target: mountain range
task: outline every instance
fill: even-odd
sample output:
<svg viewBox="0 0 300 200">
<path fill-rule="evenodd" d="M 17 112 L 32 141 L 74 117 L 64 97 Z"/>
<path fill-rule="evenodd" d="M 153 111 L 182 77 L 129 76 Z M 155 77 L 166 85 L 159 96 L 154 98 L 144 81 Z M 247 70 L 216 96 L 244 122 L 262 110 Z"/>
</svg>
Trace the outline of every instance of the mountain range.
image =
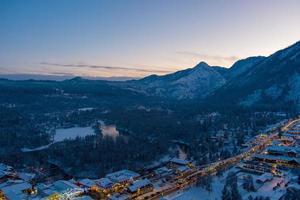
<svg viewBox="0 0 300 200">
<path fill-rule="evenodd" d="M 122 87 L 140 92 L 147 95 L 178 99 L 182 100 L 187 99 L 196 99 L 209 102 L 238 104 L 244 106 L 250 106 L 262 104 L 267 105 L 292 103 L 298 105 L 300 102 L 300 41 L 267 57 L 259 56 L 251 57 L 237 61 L 229 68 L 214 66 L 209 66 L 206 62 L 201 62 L 193 68 L 188 69 L 162 76 L 152 75 L 139 80 L 127 81 L 121 84 Z"/>
<path fill-rule="evenodd" d="M 92 92 L 101 91 L 108 91 L 116 96 L 127 93 L 145 97 L 150 97 L 166 99 L 171 101 L 188 101 L 196 103 L 210 104 L 227 106 L 230 105 L 237 105 L 245 107 L 262 106 L 272 108 L 291 106 L 296 106 L 300 111 L 300 41 L 284 49 L 278 51 L 267 57 L 259 56 L 246 58 L 235 62 L 230 68 L 226 68 L 218 66 L 209 66 L 206 62 L 201 62 L 195 67 L 160 76 L 156 75 L 151 75 L 141 79 L 135 80 L 123 80 L 119 81 L 105 80 L 89 80 L 78 77 L 60 82 L 53 83 L 56 87 L 69 85 L 74 88 L 98 89 Z M 6 83 L 2 78 L 3 88 L 8 84 L 13 84 L 12 82 Z M 16 85 L 25 84 L 30 84 L 24 80 L 22 83 L 16 83 Z M 38 84 L 34 81 L 33 84 Z"/>
</svg>

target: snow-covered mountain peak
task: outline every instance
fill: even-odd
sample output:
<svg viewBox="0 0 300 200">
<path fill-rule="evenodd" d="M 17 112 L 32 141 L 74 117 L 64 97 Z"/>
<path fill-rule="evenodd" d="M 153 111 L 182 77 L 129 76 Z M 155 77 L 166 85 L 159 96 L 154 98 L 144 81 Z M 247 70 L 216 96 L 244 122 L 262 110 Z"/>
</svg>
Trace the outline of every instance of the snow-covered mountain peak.
<svg viewBox="0 0 300 200">
<path fill-rule="evenodd" d="M 208 63 L 201 61 L 203 62 L 201 62 L 198 64 L 193 68 L 191 68 L 195 71 L 196 70 L 208 68 L 211 68 L 211 66 L 207 64 Z"/>
</svg>

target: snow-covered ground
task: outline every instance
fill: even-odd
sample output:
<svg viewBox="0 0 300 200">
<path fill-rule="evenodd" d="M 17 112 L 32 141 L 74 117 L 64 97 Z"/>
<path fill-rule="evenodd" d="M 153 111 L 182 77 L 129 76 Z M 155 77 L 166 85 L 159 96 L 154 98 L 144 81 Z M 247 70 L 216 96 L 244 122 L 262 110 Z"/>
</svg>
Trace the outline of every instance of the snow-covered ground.
<svg viewBox="0 0 300 200">
<path fill-rule="evenodd" d="M 57 129 L 56 132 L 54 136 L 54 143 L 56 142 L 60 142 L 66 139 L 75 139 L 77 137 L 84 137 L 90 135 L 94 135 L 95 133 L 92 127 L 72 127 L 74 128 L 61 129 Z"/>
<path fill-rule="evenodd" d="M 90 107 L 87 107 L 83 108 L 79 108 L 78 111 L 84 111 L 82 112 L 87 111 L 91 111 L 95 109 L 96 108 Z"/>
<path fill-rule="evenodd" d="M 275 177 L 270 181 L 264 182 L 266 183 L 260 184 L 256 183 L 256 181 L 259 176 L 259 175 L 250 174 L 244 173 L 239 173 L 238 175 L 239 179 L 238 186 L 240 193 L 244 200 L 245 199 L 249 199 L 247 198 L 251 195 L 254 198 L 258 196 L 271 197 L 275 200 L 279 199 L 286 191 L 286 189 L 284 186 L 288 179 L 283 178 L 279 177 Z M 243 181 L 241 177 L 245 175 L 249 175 L 253 176 L 255 188 L 258 190 L 255 192 L 248 192 L 243 189 L 242 184 Z M 277 184 L 281 184 L 282 186 L 283 187 L 279 187 L 277 190 L 273 190 L 273 189 Z"/>
<path fill-rule="evenodd" d="M 260 184 L 256 182 L 259 175 L 251 174 L 243 172 L 238 172 L 238 169 L 234 167 L 226 171 L 223 175 L 219 177 L 215 176 L 212 179 L 212 191 L 207 191 L 206 189 L 199 186 L 195 186 L 187 189 L 183 191 L 179 191 L 164 198 L 170 200 L 200 200 L 198 199 L 205 200 L 222 200 L 222 192 L 227 176 L 229 172 L 237 172 L 238 182 L 238 189 L 243 199 L 247 200 L 250 195 L 254 198 L 258 196 L 270 197 L 273 200 L 278 200 L 281 196 L 285 194 L 287 188 L 284 184 L 289 183 L 293 176 L 290 172 L 286 172 L 285 177 L 275 177 L 270 181 Z M 242 185 L 244 181 L 243 177 L 248 175 L 252 175 L 254 181 L 254 185 L 256 189 L 256 192 L 248 192 L 244 190 Z M 299 184 L 293 183 L 292 182 L 288 185 L 298 188 L 300 188 Z M 276 189 L 273 189 L 277 184 L 281 186 Z"/>
<path fill-rule="evenodd" d="M 52 144 L 53 143 L 46 145 L 35 148 L 27 148 L 25 147 L 20 150 L 23 152 L 30 152 L 43 150 L 49 148 Z"/>
<path fill-rule="evenodd" d="M 232 169 L 226 171 L 223 175 L 219 177 L 215 176 L 212 179 L 212 191 L 208 191 L 205 189 L 199 186 L 192 187 L 185 190 L 171 195 L 166 198 L 166 199 L 175 200 L 200 200 L 198 199 L 205 200 L 221 200 L 222 192 L 225 182 L 227 176 L 229 172 L 234 172 L 238 169 L 234 168 L 230 168 Z"/>
</svg>

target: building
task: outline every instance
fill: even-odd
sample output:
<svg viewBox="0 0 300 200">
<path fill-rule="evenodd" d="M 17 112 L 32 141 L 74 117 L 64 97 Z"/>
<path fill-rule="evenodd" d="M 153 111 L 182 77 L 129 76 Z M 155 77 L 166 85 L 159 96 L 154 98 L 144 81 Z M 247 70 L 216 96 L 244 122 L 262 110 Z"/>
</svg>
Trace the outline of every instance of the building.
<svg viewBox="0 0 300 200">
<path fill-rule="evenodd" d="M 113 187 L 114 183 L 108 178 L 102 178 L 100 179 L 95 181 L 98 186 L 102 189 L 109 189 Z"/>
<path fill-rule="evenodd" d="M 273 176 L 272 175 L 268 173 L 265 173 L 263 174 L 256 179 L 256 182 L 259 183 L 264 183 L 272 180 L 273 178 Z"/>
<path fill-rule="evenodd" d="M 191 173 L 191 168 L 190 168 L 187 166 L 181 166 L 176 169 L 176 173 L 179 175 L 186 175 L 190 173 Z"/>
<path fill-rule="evenodd" d="M 93 180 L 87 178 L 85 179 L 80 179 L 78 182 L 79 185 L 84 188 L 90 188 L 97 185 L 97 183 Z"/>
<path fill-rule="evenodd" d="M 297 157 L 299 155 L 300 151 L 300 149 L 296 147 L 280 146 L 271 146 L 267 148 L 267 153 L 271 155 L 287 156 L 290 157 Z"/>
<path fill-rule="evenodd" d="M 33 188 L 32 185 L 26 182 L 20 180 L 18 181 L 9 181 L 5 183 L 1 184 L 0 189 L 5 197 L 10 200 L 21 200 L 25 199 L 33 192 Z"/>
<path fill-rule="evenodd" d="M 134 182 L 129 186 L 128 191 L 133 194 L 137 193 L 137 194 L 141 195 L 140 194 L 148 193 L 146 192 L 151 192 L 153 190 L 153 186 L 151 182 L 147 179 L 140 179 L 142 180 L 138 180 Z"/>
<path fill-rule="evenodd" d="M 132 182 L 132 181 L 140 176 L 141 175 L 137 173 L 129 170 L 122 170 L 120 171 L 119 171 L 109 174 L 106 175 L 106 178 L 110 179 L 112 182 L 117 183 L 123 183 Z"/>
<path fill-rule="evenodd" d="M 182 166 L 186 166 L 190 164 L 191 164 L 191 162 L 187 160 L 176 158 L 172 158 L 169 162 L 171 166 L 175 167 Z"/>
<path fill-rule="evenodd" d="M 169 168 L 165 167 L 160 167 L 162 168 L 159 168 L 155 170 L 154 171 L 157 176 L 162 177 L 167 177 L 172 175 L 173 174 L 173 170 Z"/>
<path fill-rule="evenodd" d="M 55 199 L 54 197 L 58 196 L 65 195 L 69 197 L 77 196 L 84 192 L 84 190 L 69 181 L 61 180 L 57 180 L 59 181 L 56 181 L 50 185 L 44 185 L 44 184 L 39 186 L 40 191 L 39 195 L 42 197 L 46 197 Z"/>
<path fill-rule="evenodd" d="M 288 165 L 290 167 L 300 167 L 300 159 L 298 158 L 289 157 L 285 156 L 277 156 L 271 155 L 259 154 L 255 154 L 253 157 L 254 160 L 266 162 L 279 164 Z"/>
<path fill-rule="evenodd" d="M 29 182 L 33 180 L 36 176 L 35 174 L 31 173 L 25 173 L 21 172 L 20 174 L 19 172 L 17 176 L 21 179 L 27 182 Z"/>
<path fill-rule="evenodd" d="M 0 183 L 6 182 L 10 177 L 14 177 L 15 175 L 13 168 L 9 166 L 2 163 L 0 163 Z"/>
</svg>

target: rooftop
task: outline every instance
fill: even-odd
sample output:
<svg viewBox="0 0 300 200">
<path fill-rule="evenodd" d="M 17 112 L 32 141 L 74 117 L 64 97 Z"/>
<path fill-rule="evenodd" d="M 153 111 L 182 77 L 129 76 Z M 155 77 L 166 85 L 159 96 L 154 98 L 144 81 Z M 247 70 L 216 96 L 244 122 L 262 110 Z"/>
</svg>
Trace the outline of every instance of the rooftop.
<svg viewBox="0 0 300 200">
<path fill-rule="evenodd" d="M 130 180 L 134 178 L 136 178 L 140 176 L 141 175 L 137 173 L 129 170 L 123 170 L 119 171 L 109 174 L 106 175 L 106 178 L 109 178 L 111 181 L 116 182 L 121 182 Z"/>
<path fill-rule="evenodd" d="M 284 156 L 276 156 L 270 155 L 260 154 L 256 154 L 254 155 L 253 156 L 253 157 L 261 159 L 266 159 L 271 160 L 278 161 L 278 160 L 287 162 L 294 161 L 298 163 L 299 165 L 300 163 L 300 159 L 290 157 Z"/>
<path fill-rule="evenodd" d="M 57 192 L 63 192 L 67 190 L 75 189 L 79 189 L 80 188 L 76 185 L 68 181 L 63 180 L 59 180 L 55 182 L 54 181 L 53 186 Z"/>
<path fill-rule="evenodd" d="M 190 168 L 186 166 L 181 166 L 176 169 L 180 172 L 185 172 L 189 170 L 190 170 Z"/>
<path fill-rule="evenodd" d="M 16 200 L 21 200 L 25 199 L 25 194 L 22 192 L 27 189 L 31 189 L 32 187 L 32 185 L 26 182 L 21 182 L 23 183 L 18 183 L 6 186 L 6 187 L 1 188 L 1 189 L 6 197 L 9 199 Z"/>
<path fill-rule="evenodd" d="M 104 188 L 108 188 L 112 186 L 113 184 L 113 182 L 108 178 L 102 178 L 98 180 L 96 180 L 96 182 L 100 187 Z"/>
<path fill-rule="evenodd" d="M 96 182 L 90 179 L 86 178 L 87 179 L 82 179 L 78 181 L 79 183 L 85 186 L 90 187 L 97 185 L 96 184 Z"/>
<path fill-rule="evenodd" d="M 286 153 L 291 152 L 295 153 L 299 153 L 300 151 L 300 149 L 297 147 L 280 146 L 279 146 L 271 146 L 267 148 L 267 151 L 271 151 L 275 152 Z"/>
<path fill-rule="evenodd" d="M 170 161 L 170 162 L 181 165 L 186 165 L 190 163 L 189 161 L 177 158 L 172 158 Z"/>
<path fill-rule="evenodd" d="M 149 185 L 152 185 L 150 181 L 147 179 L 141 179 L 143 180 L 138 180 L 131 184 L 133 185 L 129 186 L 129 191 L 131 192 L 135 192 L 139 189 Z"/>
</svg>

